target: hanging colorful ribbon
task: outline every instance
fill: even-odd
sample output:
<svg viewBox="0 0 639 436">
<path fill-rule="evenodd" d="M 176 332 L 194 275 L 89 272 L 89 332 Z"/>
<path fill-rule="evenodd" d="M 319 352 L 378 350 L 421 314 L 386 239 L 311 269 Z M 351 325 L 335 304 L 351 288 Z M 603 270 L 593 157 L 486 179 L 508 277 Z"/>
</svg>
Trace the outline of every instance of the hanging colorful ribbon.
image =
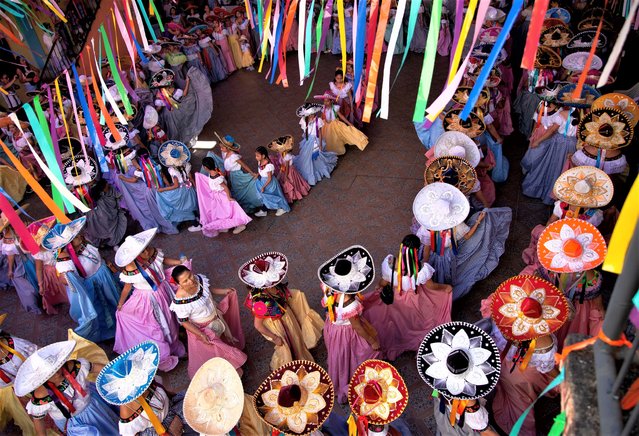
<svg viewBox="0 0 639 436">
<path fill-rule="evenodd" d="M 302 80 L 307 78 L 310 74 L 310 61 L 312 49 L 312 41 L 313 17 L 315 0 L 312 0 L 308 13 L 307 18 L 307 22 L 305 28 L 305 45 L 306 49 L 304 55 L 305 53 L 304 64 L 304 75 Z"/>
<path fill-rule="evenodd" d="M 455 18 L 454 23 L 455 23 L 453 35 L 453 40 L 451 46 L 451 54 L 455 53 L 455 51 L 459 43 L 462 27 L 462 19 L 464 12 L 464 0 L 456 0 Z M 450 58 L 449 73 L 449 79 L 448 81 L 452 80 L 452 76 L 455 74 L 450 74 L 451 71 L 452 73 L 454 57 L 452 55 Z"/>
<path fill-rule="evenodd" d="M 346 30 L 345 21 L 344 0 L 337 0 L 337 6 L 338 24 L 340 41 L 341 57 L 341 61 L 342 71 L 344 72 L 346 69 L 347 54 L 346 47 Z"/>
<path fill-rule="evenodd" d="M 43 0 L 43 2 L 60 20 L 66 24 L 68 22 L 63 12 L 54 0 Z"/>
<path fill-rule="evenodd" d="M 364 57 L 366 38 L 367 34 L 366 33 L 366 7 L 367 5 L 366 0 L 359 0 L 357 11 L 357 20 L 353 20 L 356 22 L 356 28 L 354 32 L 355 46 L 353 50 L 354 56 L 353 68 L 354 72 L 354 78 L 353 91 L 356 95 L 361 85 L 362 87 L 361 81 L 364 61 Z"/>
<path fill-rule="evenodd" d="M 118 72 L 109 41 L 107 37 L 104 25 L 100 25 L 99 31 L 102 36 L 102 41 L 103 41 L 111 73 L 116 84 L 117 89 L 120 94 L 127 115 L 131 116 L 133 112 L 131 105 L 121 80 L 120 76 Z"/>
<path fill-rule="evenodd" d="M 77 108 L 70 76 L 68 71 L 65 71 L 64 75 L 65 75 L 67 85 L 72 105 L 74 118 L 78 132 L 78 138 L 81 144 L 82 149 L 85 159 L 88 159 L 88 155 L 86 151 L 86 146 L 84 141 L 84 137 L 79 119 Z M 78 95 L 82 94 L 84 98 L 80 80 L 76 80 L 76 91 Z M 88 111 L 85 110 L 85 120 L 88 120 Z M 84 105 L 83 108 L 84 111 Z M 88 127 L 88 121 L 87 124 Z"/>
<path fill-rule="evenodd" d="M 520 432 L 526 418 L 530 412 L 534 407 L 538 399 L 542 397 L 559 385 L 563 382 L 565 377 L 565 373 L 564 368 L 562 368 L 559 375 L 553 379 L 545 389 L 540 393 L 538 397 L 533 403 L 528 406 L 513 426 L 508 436 L 517 436 Z"/>
<path fill-rule="evenodd" d="M 134 1 L 130 2 L 126 1 L 124 3 L 126 12 L 130 22 L 131 28 L 136 28 L 140 34 L 140 38 L 143 44 L 144 50 L 148 50 L 149 45 L 148 43 L 148 39 L 145 32 L 144 27 L 140 13 Z M 133 10 L 133 16 L 134 14 L 137 25 L 138 26 L 134 26 L 132 18 L 131 9 Z"/>
<path fill-rule="evenodd" d="M 7 36 L 14 42 L 20 46 L 26 48 L 28 47 L 19 39 L 19 38 L 15 36 L 11 30 L 7 28 L 7 27 L 0 23 L 0 31 Z"/>
<path fill-rule="evenodd" d="M 524 52 L 522 59 L 521 66 L 522 69 L 530 70 L 534 69 L 535 59 L 539 44 L 542 29 L 549 3 L 549 0 L 535 0 L 526 41 Z"/>
<path fill-rule="evenodd" d="M 261 73 L 263 67 L 263 63 L 266 55 L 266 49 L 268 41 L 270 34 L 270 22 L 271 18 L 272 0 L 268 5 L 264 21 L 264 32 L 262 40 L 262 54 L 258 71 Z"/>
<path fill-rule="evenodd" d="M 414 33 L 419 15 L 419 10 L 423 3 L 419 1 L 411 1 L 408 23 L 407 32 L 406 44 L 400 65 L 393 81 L 393 87 L 396 82 L 403 67 L 409 51 L 410 46 Z M 464 0 L 457 0 L 462 1 Z"/>
<path fill-rule="evenodd" d="M 367 37 L 366 44 L 366 75 L 367 81 L 369 81 L 370 73 L 370 68 L 373 57 L 373 51 L 375 46 L 375 42 L 377 34 L 377 29 L 379 13 L 379 0 L 371 0 L 368 24 L 366 33 Z"/>
<path fill-rule="evenodd" d="M 632 236 L 636 229 L 639 218 L 639 178 L 636 178 L 627 196 L 618 218 L 608 246 L 608 251 L 603 266 L 603 270 L 617 274 L 621 274 L 628 247 Z"/>
<path fill-rule="evenodd" d="M 151 407 L 142 395 L 138 399 L 138 401 L 141 405 L 157 434 L 161 436 L 166 435 L 167 433 L 161 422 Z"/>
<path fill-rule="evenodd" d="M 362 121 L 367 123 L 370 122 L 375 96 L 378 74 L 379 64 L 383 47 L 385 32 L 390 13 L 391 0 L 382 0 L 379 22 L 376 33 L 372 57 L 369 70 L 364 109 L 363 114 Z M 441 3 L 441 0 L 435 0 L 438 1 Z"/>
<path fill-rule="evenodd" d="M 317 75 L 319 63 L 322 51 L 321 48 L 324 45 L 328 28 L 328 24 L 330 24 L 330 13 L 328 13 L 329 5 L 332 9 L 333 0 L 328 0 L 328 4 L 325 5 L 324 0 L 322 0 L 320 11 L 315 28 L 316 42 L 316 54 L 313 78 L 307 92 L 305 99 L 308 99 L 311 94 Z"/>
<path fill-rule="evenodd" d="M 137 3 L 139 7 L 139 9 L 148 28 L 152 38 L 154 42 L 157 42 L 157 37 L 154 30 L 149 18 L 143 5 L 142 0 L 137 0 Z"/>
<path fill-rule="evenodd" d="M 639 6 L 639 0 L 633 0 L 625 22 L 617 38 L 614 46 L 597 84 L 598 88 L 606 85 L 613 69 L 616 65 L 630 30 L 632 24 L 633 18 L 635 15 Z"/>
<path fill-rule="evenodd" d="M 257 0 L 258 29 L 259 39 L 262 40 L 263 36 L 263 9 L 262 0 Z"/>
<path fill-rule="evenodd" d="M 120 124 L 125 126 L 129 124 L 126 119 L 120 110 L 118 105 L 114 98 L 110 92 L 102 75 L 100 66 L 97 58 L 95 54 L 94 40 L 92 38 L 91 43 L 94 54 L 93 59 L 96 69 L 96 74 L 101 84 L 102 91 L 105 97 L 109 103 L 114 113 Z M 108 111 L 103 111 L 104 118 L 108 117 Z M 93 75 L 93 68 L 90 69 Z"/>
<path fill-rule="evenodd" d="M 275 34 L 274 53 L 274 57 L 272 66 L 271 71 L 270 84 L 273 84 L 275 78 L 275 74 L 279 63 L 281 51 L 281 46 L 282 42 L 281 38 L 284 18 L 284 9 L 279 10 L 280 8 L 281 0 L 278 3 L 278 7 L 276 13 L 278 17 Z"/>
<path fill-rule="evenodd" d="M 454 53 L 452 57 L 447 81 L 447 85 L 450 85 L 457 72 L 465 44 L 467 36 L 473 21 L 478 0 L 471 0 L 468 5 L 468 9 L 464 18 L 458 41 L 452 45 L 452 49 L 451 53 Z M 457 17 L 461 23 L 461 16 L 456 17 L 456 27 L 457 25 Z M 478 19 L 475 23 L 481 23 Z M 476 27 L 481 28 L 481 25 Z"/>
<path fill-rule="evenodd" d="M 40 249 L 39 244 L 35 242 L 32 236 L 4 194 L 0 194 L 0 210 L 7 218 L 14 231 L 22 243 L 29 251 L 33 255 L 39 253 Z M 9 157 L 13 156 L 4 143 L 0 139 L 0 144 L 5 151 L 5 153 L 9 153 Z"/>
<path fill-rule="evenodd" d="M 287 52 L 287 47 L 290 34 L 297 10 L 298 0 L 293 0 L 287 8 L 287 14 L 281 43 L 282 47 L 280 53 L 282 54 L 282 58 L 280 62 L 280 74 L 278 78 L 277 83 L 281 81 L 284 87 L 288 87 L 287 70 L 286 58 Z"/>
<path fill-rule="evenodd" d="M 154 2 L 154 0 L 149 0 L 150 11 L 151 11 L 154 16 L 155 16 L 161 33 L 165 31 L 161 17 L 159 12 Z"/>
<path fill-rule="evenodd" d="M 424 120 L 426 107 L 428 100 L 432 80 L 432 76 L 434 68 L 435 59 L 437 55 L 437 45 L 441 23 L 442 0 L 434 0 L 431 12 L 431 18 L 420 78 L 417 99 L 413 116 L 413 122 L 420 122 Z"/>
<path fill-rule="evenodd" d="M 399 0 L 388 46 L 384 66 L 384 70 L 382 83 L 380 116 L 383 120 L 388 118 L 389 106 L 390 80 L 391 70 L 394 51 L 398 40 L 399 34 L 402 29 L 403 18 L 407 0 Z"/>
<path fill-rule="evenodd" d="M 583 69 L 580 75 L 575 88 L 571 95 L 573 99 L 580 99 L 586 79 L 588 76 L 598 43 L 604 21 L 605 14 L 602 11 L 602 15 L 599 22 L 597 29 L 593 38 L 590 43 L 591 47 Z M 605 0 L 604 5 L 605 10 L 608 4 L 608 0 Z"/>
<path fill-rule="evenodd" d="M 305 50 L 311 50 L 311 47 L 304 47 L 305 34 L 306 18 L 306 0 L 302 0 L 299 7 L 298 26 L 298 35 L 297 39 L 298 45 L 298 66 L 300 82 L 300 87 L 303 83 L 304 74 L 305 68 Z"/>
<path fill-rule="evenodd" d="M 522 8 L 523 4 L 523 0 L 514 0 L 501 31 L 496 41 L 488 58 L 484 64 L 466 103 L 460 115 L 461 120 L 466 120 L 473 109 L 497 59 Z"/>
</svg>

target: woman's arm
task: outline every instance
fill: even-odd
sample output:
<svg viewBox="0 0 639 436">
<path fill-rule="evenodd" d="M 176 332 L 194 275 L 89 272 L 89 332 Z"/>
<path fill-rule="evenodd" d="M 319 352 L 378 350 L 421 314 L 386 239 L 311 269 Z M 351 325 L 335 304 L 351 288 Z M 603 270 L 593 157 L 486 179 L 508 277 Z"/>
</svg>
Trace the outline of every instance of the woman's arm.
<svg viewBox="0 0 639 436">
<path fill-rule="evenodd" d="M 128 177 L 122 174 L 120 174 L 119 177 L 122 181 L 129 183 L 135 183 L 140 179 L 136 176 Z"/>
<path fill-rule="evenodd" d="M 181 324 L 186 330 L 191 332 L 192 333 L 202 342 L 206 344 L 210 344 L 210 342 L 207 336 L 203 333 L 193 324 L 189 321 L 185 321 L 181 322 Z"/>
<path fill-rule="evenodd" d="M 125 283 L 118 303 L 117 309 L 120 310 L 123 305 L 126 301 L 130 292 L 131 292 L 132 288 L 132 284 L 128 283 Z"/>
<path fill-rule="evenodd" d="M 173 176 L 172 179 L 172 183 L 170 186 L 166 186 L 163 188 L 158 188 L 157 190 L 158 192 L 162 192 L 171 191 L 179 188 L 179 183 L 177 179 L 177 177 Z M 167 184 L 167 180 L 163 175 L 163 178 L 165 182 L 165 184 Z"/>
<path fill-rule="evenodd" d="M 548 139 L 558 131 L 559 126 L 560 125 L 554 124 L 549 128 L 538 138 L 534 141 L 530 141 L 530 148 L 536 148 L 539 144 Z"/>
<path fill-rule="evenodd" d="M 546 226 L 547 226 L 556 221 L 560 219 L 559 217 L 558 217 L 553 213 L 549 218 L 546 224 Z"/>
<path fill-rule="evenodd" d="M 430 289 L 443 292 L 450 293 L 452 292 L 452 286 L 448 284 L 442 284 L 435 282 L 431 279 L 429 279 L 426 283 L 428 289 Z"/>
<path fill-rule="evenodd" d="M 263 193 L 268 185 L 271 183 L 272 177 L 272 172 L 269 172 L 268 175 L 267 180 L 263 187 L 261 188 L 261 192 Z"/>
<path fill-rule="evenodd" d="M 367 332 L 362 323 L 359 316 L 355 316 L 348 319 L 350 321 L 351 325 L 357 334 L 369 343 L 374 350 L 380 350 L 380 345 L 377 337 L 372 335 Z"/>
<path fill-rule="evenodd" d="M 222 183 L 222 185 L 223 189 L 227 196 L 227 197 L 230 202 L 234 201 L 234 200 L 231 195 L 230 191 L 226 183 Z"/>
<path fill-rule="evenodd" d="M 480 200 L 484 207 L 485 208 L 489 208 L 490 206 L 486 198 L 481 190 L 478 191 L 474 193 L 476 197 Z"/>
<path fill-rule="evenodd" d="M 44 418 L 33 418 L 32 421 L 33 421 L 36 433 L 37 436 L 46 436 L 46 426 L 44 420 Z"/>
<path fill-rule="evenodd" d="M 284 343 L 283 339 L 276 334 L 271 331 L 264 323 L 264 319 L 255 317 L 254 320 L 254 327 L 269 340 L 275 343 L 276 346 L 282 346 Z"/>
<path fill-rule="evenodd" d="M 348 125 L 352 127 L 353 127 L 352 123 L 339 111 L 337 111 L 337 116 L 338 114 L 339 119 Z"/>
<path fill-rule="evenodd" d="M 183 262 L 181 260 L 167 257 L 166 256 L 163 260 L 163 265 L 171 267 L 182 265 Z"/>
<path fill-rule="evenodd" d="M 493 123 L 486 125 L 487 130 L 490 134 L 494 140 L 498 143 L 502 143 L 503 139 L 498 132 Z"/>
<path fill-rule="evenodd" d="M 255 177 L 256 175 L 256 174 L 242 159 L 238 159 L 236 162 L 241 166 L 244 171 L 250 174 Z"/>
<path fill-rule="evenodd" d="M 476 231 L 479 225 L 484 218 L 486 214 L 485 212 L 481 212 L 478 218 L 474 224 L 466 235 L 464 235 L 464 240 L 467 240 L 471 238 Z"/>
<path fill-rule="evenodd" d="M 13 278 L 13 270 L 15 259 L 15 255 L 11 254 L 9 254 L 8 256 L 7 254 L 8 266 L 8 277 L 11 281 Z"/>
<path fill-rule="evenodd" d="M 183 94 L 183 96 L 186 96 L 188 93 L 190 86 L 190 79 L 191 78 L 187 77 L 185 87 Z"/>
<path fill-rule="evenodd" d="M 220 295 L 224 296 L 234 291 L 237 291 L 233 288 L 211 288 L 211 293 L 215 295 Z"/>
<path fill-rule="evenodd" d="M 39 289 L 40 295 L 44 295 L 44 290 L 43 269 L 43 261 L 36 259 L 35 261 L 36 271 L 36 275 L 39 286 Z"/>
</svg>

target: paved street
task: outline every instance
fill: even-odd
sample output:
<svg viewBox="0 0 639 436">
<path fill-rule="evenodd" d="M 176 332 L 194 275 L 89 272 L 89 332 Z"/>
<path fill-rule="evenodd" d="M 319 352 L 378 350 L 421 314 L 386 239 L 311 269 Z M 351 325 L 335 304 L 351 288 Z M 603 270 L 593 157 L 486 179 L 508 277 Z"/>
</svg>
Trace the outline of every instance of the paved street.
<svg viewBox="0 0 639 436">
<path fill-rule="evenodd" d="M 324 316 L 320 304 L 321 293 L 316 274 L 317 267 L 337 251 L 353 244 L 362 244 L 372 252 L 377 268 L 387 253 L 394 253 L 403 236 L 410 232 L 412 198 L 423 185 L 424 150 L 416 135 L 411 121 L 422 56 L 411 54 L 392 93 L 389 120 L 375 119 L 365 132 L 370 137 L 370 144 L 363 153 L 354 148 L 341 158 L 330 180 L 321 181 L 305 199 L 294 204 L 291 213 L 278 217 L 255 218 L 241 235 L 224 234 L 211 240 L 198 233 L 183 232 L 176 236 L 158 236 L 154 244 L 164 249 L 168 256 L 179 257 L 181 253 L 193 258 L 195 270 L 208 276 L 214 286 L 231 286 L 237 288 L 243 301 L 246 291 L 237 277 L 237 268 L 245 261 L 261 252 L 275 250 L 285 253 L 290 261 L 289 284 L 306 292 L 310 305 Z M 199 138 L 213 140 L 215 132 L 233 135 L 240 144 L 245 161 L 255 168 L 253 149 L 282 134 L 293 133 L 297 140 L 302 134 L 294 111 L 304 100 L 308 88 L 296 86 L 296 54 L 290 54 L 288 63 L 291 87 L 287 89 L 271 85 L 256 72 L 241 71 L 213 87 L 214 106 L 213 117 Z M 497 188 L 497 206 L 509 206 L 514 209 L 510 235 L 500 266 L 489 278 L 478 284 L 467 297 L 454 303 L 454 319 L 473 321 L 479 319 L 479 302 L 503 280 L 518 273 L 523 267 L 520 254 L 528 243 L 531 227 L 546 220 L 549 209 L 541 203 L 524 197 L 520 192 L 521 175 L 519 161 L 525 149 L 525 142 L 511 140 L 503 150 L 512 163 L 509 181 Z M 46 344 L 66 338 L 66 329 L 73 326 L 69 315 L 35 316 L 23 314 L 14 290 L 2 293 L 0 312 L 13 312 L 3 327 L 15 334 L 40 344 Z M 394 362 L 409 385 L 410 401 L 405 418 L 416 434 L 427 435 L 435 432 L 430 391 L 416 373 L 414 353 L 407 353 Z M 252 393 L 267 374 L 273 346 L 254 330 L 248 309 L 241 309 L 249 359 L 244 372 L 244 391 Z M 313 94 L 321 94 L 327 87 L 340 58 L 324 54 Z M 161 374 L 165 384 L 174 391 L 185 389 L 188 384 L 185 361 L 169 374 Z M 448 58 L 438 58 L 431 99 L 437 96 L 447 73 Z M 318 363 L 325 364 L 326 351 L 322 342 L 313 353 Z M 200 151 L 195 154 L 195 169 L 205 152 Z M 395 56 L 394 64 L 399 65 L 402 56 Z M 106 343 L 104 348 L 110 351 L 113 343 Z"/>
</svg>

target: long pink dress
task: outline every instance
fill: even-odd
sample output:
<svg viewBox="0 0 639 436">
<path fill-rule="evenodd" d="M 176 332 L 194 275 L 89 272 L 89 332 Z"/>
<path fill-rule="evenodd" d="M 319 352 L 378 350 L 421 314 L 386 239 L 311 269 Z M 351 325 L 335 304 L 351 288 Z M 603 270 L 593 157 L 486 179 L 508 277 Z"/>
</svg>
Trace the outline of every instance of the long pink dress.
<svg viewBox="0 0 639 436">
<path fill-rule="evenodd" d="M 143 267 L 144 276 L 140 270 L 124 271 L 120 274 L 120 280 L 133 286 L 130 296 L 121 308 L 116 313 L 116 332 L 113 350 L 120 354 L 132 347 L 146 340 L 152 340 L 156 342 L 160 351 L 160 361 L 159 370 L 164 371 L 169 371 L 177 365 L 179 357 L 185 356 L 185 347 L 178 339 L 179 326 L 177 320 L 169 307 L 172 301 L 174 294 L 166 278 L 163 268 L 164 253 L 157 248 L 155 255 L 149 261 L 149 266 Z"/>
<path fill-rule="evenodd" d="M 327 355 L 328 374 L 333 381 L 338 403 L 345 403 L 347 399 L 347 394 L 350 378 L 360 364 L 366 360 L 381 358 L 381 352 L 373 350 L 369 343 L 356 332 L 351 325 L 349 319 L 357 316 L 361 316 L 364 310 L 364 305 L 355 297 L 344 305 L 338 293 L 334 307 L 335 313 L 335 322 L 331 321 L 327 314 L 323 331 L 324 339 L 327 350 Z M 321 304 L 326 305 L 325 296 Z"/>
<path fill-rule="evenodd" d="M 363 302 L 364 306 L 364 317 L 374 326 L 378 333 L 381 347 L 388 359 L 392 361 L 405 351 L 417 351 L 426 334 L 434 327 L 451 321 L 452 293 L 429 289 L 426 284 L 432 277 L 434 270 L 428 263 L 424 263 L 415 280 L 406 276 L 402 276 L 402 291 L 397 293 L 397 271 L 392 271 L 394 256 L 388 255 L 382 263 L 382 278 L 389 283 L 393 274 L 394 294 L 394 302 L 388 306 L 380 298 L 380 289 L 368 294 Z"/>
<path fill-rule="evenodd" d="M 218 305 L 212 298 L 208 279 L 202 275 L 197 275 L 200 284 L 198 292 L 193 296 L 185 298 L 174 298 L 169 308 L 176 314 L 179 322 L 188 321 L 197 327 L 208 339 L 210 343 L 206 344 L 187 329 L 188 345 L 188 373 L 191 378 L 204 363 L 215 357 L 222 357 L 231 363 L 241 375 L 241 366 L 247 361 L 247 355 L 240 350 L 244 347 L 244 336 L 239 319 L 239 307 L 236 290 L 229 293 Z"/>
<path fill-rule="evenodd" d="M 294 165 L 292 165 L 293 156 L 289 153 L 282 157 L 279 154 L 273 158 L 273 162 L 276 168 L 276 176 L 280 184 L 285 197 L 288 203 L 292 203 L 297 200 L 300 200 L 308 194 L 310 190 L 310 186 L 297 170 Z M 286 173 L 286 166 L 288 170 Z"/>
<path fill-rule="evenodd" d="M 220 231 L 230 229 L 242 225 L 248 224 L 252 219 L 246 214 L 237 201 L 233 200 L 229 200 L 223 186 L 226 182 L 224 176 L 218 176 L 214 178 L 199 173 L 195 173 L 195 178 L 197 195 L 200 213 L 200 222 L 202 226 L 203 234 L 208 237 L 216 237 Z"/>
<path fill-rule="evenodd" d="M 222 52 L 221 58 L 227 71 L 229 74 L 233 72 L 237 69 L 226 34 L 223 33 L 213 32 L 212 35 Z"/>
<path fill-rule="evenodd" d="M 42 274 L 44 291 L 42 295 L 42 305 L 48 315 L 58 314 L 58 309 L 54 306 L 64 303 L 68 303 L 68 299 L 65 288 L 58 275 L 55 267 L 56 261 L 52 252 L 46 251 L 41 251 L 32 257 L 37 260 L 42 261 Z"/>
</svg>

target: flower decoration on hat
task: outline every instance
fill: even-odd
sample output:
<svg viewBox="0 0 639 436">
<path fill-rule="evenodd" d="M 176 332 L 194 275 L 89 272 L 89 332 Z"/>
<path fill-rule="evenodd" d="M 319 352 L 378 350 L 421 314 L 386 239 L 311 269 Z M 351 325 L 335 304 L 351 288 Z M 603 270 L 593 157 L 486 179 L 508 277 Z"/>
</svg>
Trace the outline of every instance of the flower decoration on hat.
<svg viewBox="0 0 639 436">
<path fill-rule="evenodd" d="M 459 104 L 465 105 L 468 99 L 473 87 L 461 86 L 457 88 L 457 89 L 453 97 L 452 96 L 453 101 Z M 489 102 L 490 98 L 488 91 L 485 88 L 480 91 L 480 95 L 478 98 L 475 106 L 481 108 L 485 106 Z"/>
<path fill-rule="evenodd" d="M 444 129 L 447 131 L 455 131 L 463 133 L 472 138 L 478 137 L 480 135 L 485 131 L 486 127 L 484 122 L 481 116 L 474 112 L 471 112 L 469 116 L 466 120 L 462 120 L 460 116 L 462 109 L 452 109 L 444 116 Z"/>
<path fill-rule="evenodd" d="M 550 334 L 560 328 L 568 318 L 569 310 L 567 300 L 561 291 L 549 282 L 538 277 L 526 275 L 520 275 L 511 278 L 502 283 L 494 293 L 491 312 L 493 320 L 505 338 L 512 341 L 526 341 Z"/>
<path fill-rule="evenodd" d="M 562 273 L 580 272 L 595 268 L 603 263 L 607 249 L 605 241 L 599 231 L 591 224 L 586 221 L 575 218 L 567 218 L 551 223 L 541 234 L 538 242 L 537 251 L 539 259 L 543 267 L 551 271 Z"/>
<path fill-rule="evenodd" d="M 167 167 L 179 167 L 183 166 L 190 161 L 191 153 L 187 146 L 181 142 L 173 140 L 170 140 L 163 143 L 158 150 L 158 157 L 161 164 Z"/>
<path fill-rule="evenodd" d="M 241 281 L 254 288 L 263 289 L 275 286 L 280 283 L 286 275 L 288 268 L 288 261 L 285 255 L 279 252 L 267 252 L 255 257 L 242 265 L 238 271 L 238 275 Z"/>
<path fill-rule="evenodd" d="M 306 102 L 297 109 L 296 113 L 298 117 L 305 117 L 316 114 L 322 110 L 324 104 L 316 103 L 310 103 Z"/>
<path fill-rule="evenodd" d="M 66 162 L 64 168 L 64 180 L 68 185 L 79 186 L 88 184 L 97 178 L 97 166 L 95 161 L 90 157 L 86 159 L 81 157 L 77 157 Z"/>
<path fill-rule="evenodd" d="M 586 108 L 590 107 L 594 100 L 601 95 L 596 89 L 588 85 L 584 85 L 581 94 L 579 98 L 574 98 L 572 95 L 576 88 L 576 84 L 572 83 L 565 85 L 560 89 L 557 99 L 559 102 L 566 106 L 581 108 Z"/>
<path fill-rule="evenodd" d="M 553 191 L 554 195 L 561 201 L 565 202 L 572 206 L 588 208 L 598 208 L 606 206 L 613 198 L 614 187 L 611 179 L 605 172 L 597 168 L 590 166 L 579 166 L 570 169 L 561 174 L 555 183 Z"/>
<path fill-rule="evenodd" d="M 370 254 L 363 246 L 353 246 L 338 254 L 320 267 L 318 271 L 318 276 L 321 282 L 326 286 L 338 292 L 345 293 L 357 293 L 362 291 L 370 285 L 374 276 L 374 265 Z"/>
<path fill-rule="evenodd" d="M 605 108 L 593 110 L 584 117 L 581 121 L 578 130 L 578 135 L 581 140 L 587 144 L 602 149 L 614 149 L 623 147 L 628 145 L 632 139 L 633 135 L 633 128 L 629 121 L 624 114 L 614 109 Z"/>
<path fill-rule="evenodd" d="M 470 206 L 467 198 L 460 190 L 453 186 L 446 183 L 436 182 L 427 185 L 419 191 L 413 202 L 413 213 L 419 224 L 432 231 L 441 231 L 453 228 L 463 222 L 469 214 Z"/>
<path fill-rule="evenodd" d="M 567 45 L 572 37 L 572 33 L 568 27 L 559 25 L 551 27 L 544 30 L 541 35 L 541 42 L 544 46 L 553 47 L 561 47 Z"/>
<path fill-rule="evenodd" d="M 603 109 L 608 108 L 617 110 L 623 113 L 634 128 L 639 120 L 639 107 L 635 101 L 625 94 L 617 93 L 610 93 L 601 96 L 594 101 L 592 105 L 592 110 Z"/>
</svg>

